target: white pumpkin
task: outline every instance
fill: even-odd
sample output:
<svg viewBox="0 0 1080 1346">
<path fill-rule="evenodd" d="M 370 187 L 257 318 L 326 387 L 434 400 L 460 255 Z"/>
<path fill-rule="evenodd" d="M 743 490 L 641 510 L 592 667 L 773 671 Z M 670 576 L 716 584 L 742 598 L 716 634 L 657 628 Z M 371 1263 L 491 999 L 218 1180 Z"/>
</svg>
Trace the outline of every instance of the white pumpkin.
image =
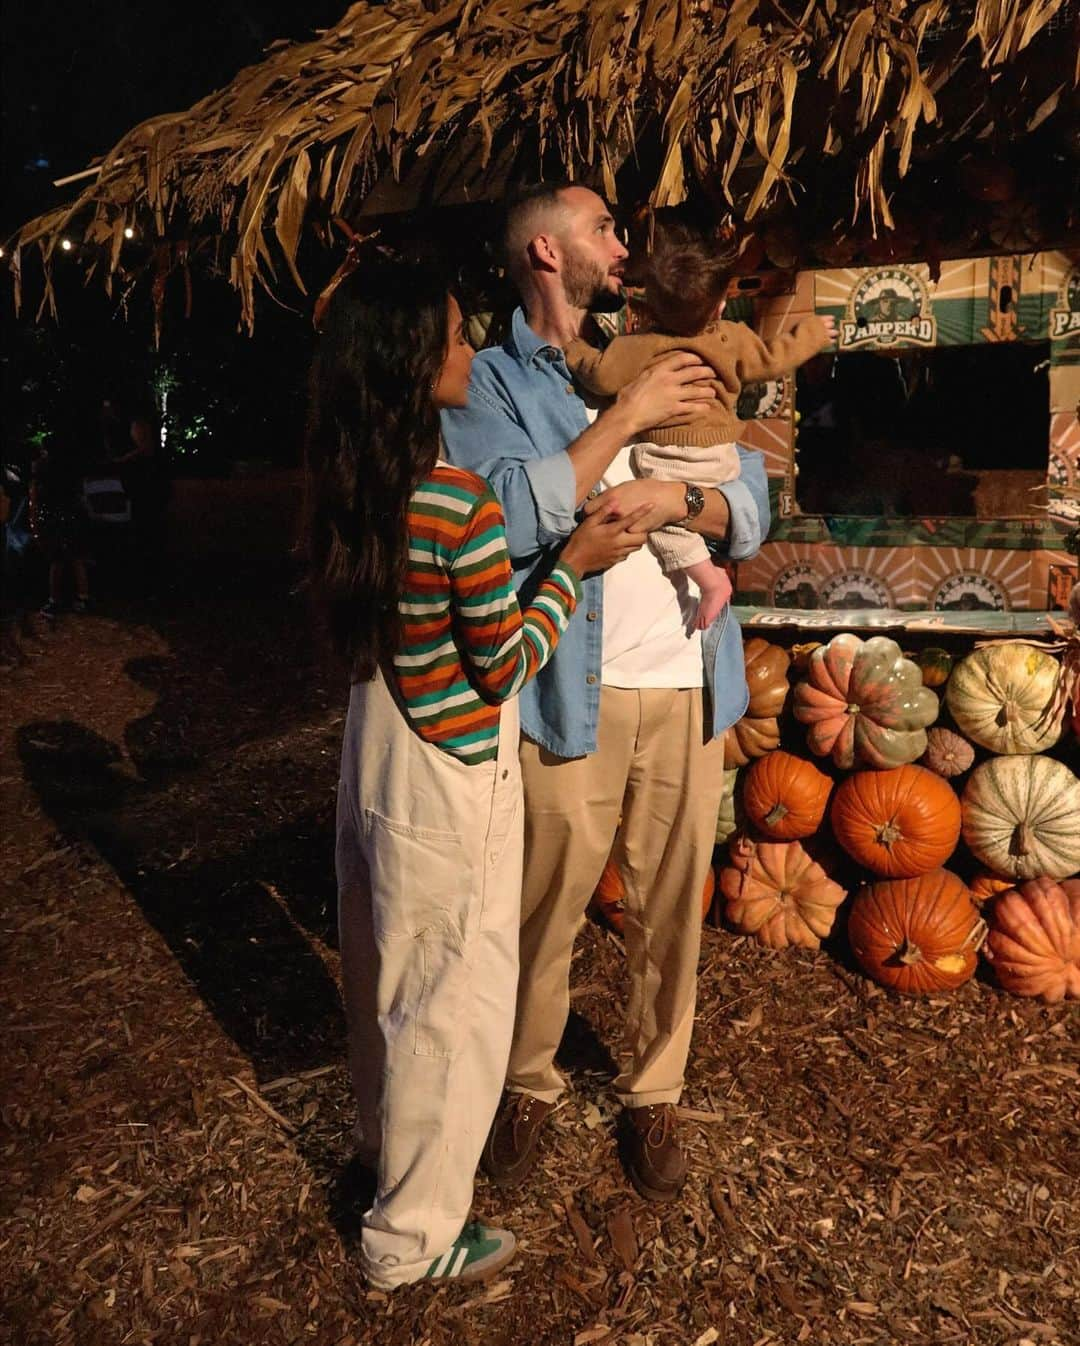
<svg viewBox="0 0 1080 1346">
<path fill-rule="evenodd" d="M 946 689 L 947 706 L 961 732 L 978 744 L 998 754 L 1024 754 L 1042 752 L 1057 743 L 1062 731 L 1062 707 L 1055 714 L 1050 711 L 1061 674 L 1060 664 L 1053 655 L 1032 645 L 1004 643 L 973 651 L 955 666 Z"/>
<path fill-rule="evenodd" d="M 1013 755 L 988 759 L 972 772 L 962 796 L 962 836 L 974 856 L 991 872 L 1022 881 L 1038 876 L 1065 878 L 1080 871 L 1080 780 L 1064 763 L 1041 755 Z"/>
</svg>

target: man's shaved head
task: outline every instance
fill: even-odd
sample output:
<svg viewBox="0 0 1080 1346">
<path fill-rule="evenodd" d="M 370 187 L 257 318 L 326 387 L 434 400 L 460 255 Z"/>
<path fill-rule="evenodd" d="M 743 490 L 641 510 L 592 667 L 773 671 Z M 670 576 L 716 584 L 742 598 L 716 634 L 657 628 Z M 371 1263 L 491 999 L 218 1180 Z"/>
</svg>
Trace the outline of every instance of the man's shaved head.
<svg viewBox="0 0 1080 1346">
<path fill-rule="evenodd" d="M 561 181 L 534 185 L 518 193 L 507 205 L 503 238 L 505 261 L 509 275 L 524 298 L 534 291 L 536 285 L 557 281 L 566 302 L 572 307 L 592 311 L 613 311 L 622 306 L 619 279 L 627 252 L 615 234 L 615 222 L 605 201 L 589 187 Z"/>
<path fill-rule="evenodd" d="M 546 232 L 559 233 L 569 219 L 569 209 L 561 194 L 573 186 L 567 180 L 534 184 L 514 194 L 507 205 L 502 240 L 504 258 L 511 278 L 517 283 L 528 264 L 527 251 L 529 244 L 538 234 Z"/>
</svg>

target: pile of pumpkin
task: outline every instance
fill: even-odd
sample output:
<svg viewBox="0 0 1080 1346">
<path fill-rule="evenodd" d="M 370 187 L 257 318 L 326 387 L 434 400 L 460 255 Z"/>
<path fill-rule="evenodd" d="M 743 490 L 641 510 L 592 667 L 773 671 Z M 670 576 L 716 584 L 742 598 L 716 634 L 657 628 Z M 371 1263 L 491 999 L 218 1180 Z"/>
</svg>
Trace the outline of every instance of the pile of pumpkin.
<svg viewBox="0 0 1080 1346">
<path fill-rule="evenodd" d="M 1080 716 L 1075 679 L 1067 679 L 1053 651 L 1030 643 L 999 642 L 976 649 L 958 661 L 936 647 L 909 658 L 890 638 L 843 633 L 822 644 L 782 647 L 754 637 L 743 644 L 750 697 L 746 715 L 726 733 L 724 790 L 717 830 L 716 914 L 732 928 L 768 946 L 818 949 L 832 934 L 843 906 L 850 949 L 864 972 L 884 985 L 909 993 L 941 992 L 973 977 L 980 949 L 1004 989 L 1052 1002 L 1080 995 L 1080 877 L 1080 810 L 1080 780 L 1063 758 L 1077 759 Z M 622 884 L 612 861 L 596 894 L 601 909 L 612 915 Z M 702 900 L 707 911 L 712 898 L 712 874 Z"/>
</svg>

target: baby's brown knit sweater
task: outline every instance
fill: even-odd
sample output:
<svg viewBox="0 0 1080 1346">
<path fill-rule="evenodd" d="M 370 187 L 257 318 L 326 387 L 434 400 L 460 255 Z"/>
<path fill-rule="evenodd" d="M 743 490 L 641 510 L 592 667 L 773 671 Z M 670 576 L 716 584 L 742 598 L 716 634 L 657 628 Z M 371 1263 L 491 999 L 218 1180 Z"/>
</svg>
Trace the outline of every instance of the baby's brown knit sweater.
<svg viewBox="0 0 1080 1346">
<path fill-rule="evenodd" d="M 568 368 L 584 386 L 599 396 L 612 396 L 639 375 L 655 357 L 675 351 L 688 351 L 698 356 L 715 371 L 716 402 L 707 415 L 686 425 L 663 425 L 640 432 L 637 440 L 665 445 L 704 445 L 729 442 L 738 437 L 741 424 L 735 410 L 743 384 L 776 377 L 801 365 L 830 342 L 822 319 L 812 316 L 800 321 L 792 331 L 765 342 L 743 323 L 718 321 L 697 336 L 671 336 L 650 332 L 617 337 L 601 352 L 580 339 L 569 342 L 565 350 Z"/>
</svg>

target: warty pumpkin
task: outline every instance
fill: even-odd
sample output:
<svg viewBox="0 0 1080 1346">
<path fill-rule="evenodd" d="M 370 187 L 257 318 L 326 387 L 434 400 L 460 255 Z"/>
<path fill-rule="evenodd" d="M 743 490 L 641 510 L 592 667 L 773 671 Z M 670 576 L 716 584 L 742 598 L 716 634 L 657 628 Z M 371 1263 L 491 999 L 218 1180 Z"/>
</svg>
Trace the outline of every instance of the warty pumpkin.
<svg viewBox="0 0 1080 1346">
<path fill-rule="evenodd" d="M 725 901 L 724 916 L 738 932 L 754 936 L 761 944 L 772 948 L 801 947 L 815 950 L 832 929 L 837 910 L 847 893 L 825 873 L 798 841 L 764 842 L 732 847 L 731 861 L 720 873 L 720 888 Z"/>
<path fill-rule="evenodd" d="M 860 890 L 854 901 L 847 926 L 850 948 L 862 968 L 877 982 L 906 994 L 925 994 L 955 988 L 972 978 L 977 962 L 976 954 L 987 930 L 963 882 L 948 870 L 938 869 L 914 878 L 880 880 Z"/>
<path fill-rule="evenodd" d="M 845 779 L 838 788 L 829 815 L 837 842 L 859 863 L 882 877 L 913 877 L 940 867 L 953 853 L 961 833 L 961 804 L 951 786 L 935 773 L 914 764 L 887 771 L 860 771 Z"/>
<path fill-rule="evenodd" d="M 1080 879 L 1067 879 L 1060 882 L 1040 876 L 999 894 L 989 906 L 989 930 L 984 951 L 1001 986 L 1014 994 L 1038 998 L 1047 1003 L 1080 998 Z"/>
<path fill-rule="evenodd" d="M 779 722 L 776 717 L 757 717 L 745 716 L 725 731 L 723 769 L 728 770 L 743 766 L 777 748 L 780 742 Z"/>
<path fill-rule="evenodd" d="M 1059 661 L 1050 653 L 1022 642 L 993 644 L 966 655 L 954 669 L 946 691 L 946 704 L 959 730 L 977 744 L 999 754 L 1025 754 L 1042 752 L 1058 741 L 1062 727 L 1061 708 L 1053 709 L 1061 671 Z"/>
<path fill-rule="evenodd" d="M 960 735 L 949 729 L 936 727 L 928 729 L 926 750 L 921 760 L 926 767 L 943 778 L 950 779 L 968 770 L 974 762 L 974 750 L 971 744 Z"/>
<path fill-rule="evenodd" d="M 608 924 L 619 933 L 623 933 L 624 925 L 626 888 L 624 876 L 615 858 L 609 857 L 594 894 L 595 905 Z M 702 922 L 708 914 L 715 891 L 715 875 L 711 865 L 707 871 L 702 893 L 701 914 Z"/>
<path fill-rule="evenodd" d="M 774 751 L 754 762 L 745 775 L 742 794 L 745 816 L 757 829 L 772 840 L 791 840 L 812 835 L 821 824 L 832 788 L 832 781 L 812 762 L 783 751 Z"/>
<path fill-rule="evenodd" d="M 781 715 L 790 689 L 787 674 L 791 658 L 784 649 L 759 637 L 754 637 L 744 642 L 744 662 L 749 698 L 746 714 L 754 718 L 775 717 Z"/>
<path fill-rule="evenodd" d="M 934 691 L 923 686 L 919 666 L 904 657 L 895 641 L 880 635 L 865 641 L 849 633 L 841 633 L 811 655 L 806 677 L 795 685 L 794 712 L 797 719 L 808 726 L 808 744 L 816 755 L 830 754 L 836 765 L 846 769 L 858 764 L 886 770 L 914 760 L 926 750 L 926 727 L 936 719 L 940 707 Z"/>
<path fill-rule="evenodd" d="M 790 690 L 787 674 L 791 659 L 785 650 L 757 636 L 744 642 L 744 662 L 749 698 L 745 715 L 726 731 L 724 743 L 724 769 L 733 769 L 745 765 L 779 746 L 780 736 L 778 718 L 784 707 Z"/>
<path fill-rule="evenodd" d="M 989 758 L 971 773 L 962 796 L 962 833 L 965 842 L 979 863 L 996 874 L 1022 880 L 1043 876 L 1060 879 L 1080 871 L 1080 780 L 1064 763 L 1042 755 L 1014 755 Z"/>
</svg>

